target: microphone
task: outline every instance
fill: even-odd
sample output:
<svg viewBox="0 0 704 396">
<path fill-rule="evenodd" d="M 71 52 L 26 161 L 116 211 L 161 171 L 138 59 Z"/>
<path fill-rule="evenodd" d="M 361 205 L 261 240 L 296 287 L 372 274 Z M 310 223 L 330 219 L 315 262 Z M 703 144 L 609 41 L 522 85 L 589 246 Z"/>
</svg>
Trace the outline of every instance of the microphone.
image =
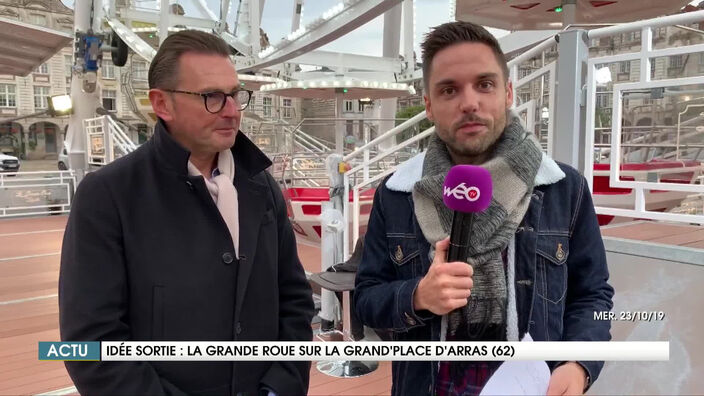
<svg viewBox="0 0 704 396">
<path fill-rule="evenodd" d="M 482 167 L 471 165 L 456 165 L 451 168 L 446 177 L 443 187 L 443 201 L 446 207 L 453 211 L 453 215 L 447 259 L 448 262 L 457 261 L 466 261 L 469 250 L 469 237 L 471 233 L 474 217 L 474 213 L 486 210 L 491 202 L 493 186 L 490 172 Z"/>
</svg>

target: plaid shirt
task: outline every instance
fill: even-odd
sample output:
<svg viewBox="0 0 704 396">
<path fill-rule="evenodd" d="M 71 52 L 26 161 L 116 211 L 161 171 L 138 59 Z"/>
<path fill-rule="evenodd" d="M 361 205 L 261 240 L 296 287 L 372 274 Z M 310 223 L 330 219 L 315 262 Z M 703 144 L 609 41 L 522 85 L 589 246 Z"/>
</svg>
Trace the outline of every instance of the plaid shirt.
<svg viewBox="0 0 704 396">
<path fill-rule="evenodd" d="M 500 361 L 477 361 L 469 362 L 465 374 L 460 381 L 453 381 L 450 371 L 450 365 L 448 361 L 439 362 L 439 369 L 436 381 L 435 392 L 435 396 L 475 396 L 479 395 L 484 386 L 502 362 Z M 507 250 L 503 249 L 502 255 L 505 271 L 507 268 Z M 456 341 L 448 333 L 446 341 Z"/>
<path fill-rule="evenodd" d="M 502 362 L 487 361 L 489 362 L 476 361 L 469 363 L 469 366 L 464 376 L 459 383 L 454 382 L 450 374 L 450 366 L 449 362 L 440 362 L 438 375 L 436 381 L 435 396 L 474 396 L 479 395 L 484 386 L 495 371 Z"/>
</svg>

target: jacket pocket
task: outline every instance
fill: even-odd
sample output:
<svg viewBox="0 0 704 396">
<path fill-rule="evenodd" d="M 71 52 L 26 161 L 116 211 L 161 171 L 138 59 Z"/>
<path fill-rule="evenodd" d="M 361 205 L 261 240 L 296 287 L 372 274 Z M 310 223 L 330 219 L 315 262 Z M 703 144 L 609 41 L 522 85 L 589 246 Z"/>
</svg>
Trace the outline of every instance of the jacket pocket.
<svg viewBox="0 0 704 396">
<path fill-rule="evenodd" d="M 538 235 L 537 242 L 537 269 L 538 275 L 535 287 L 539 296 L 551 303 L 557 304 L 563 301 L 565 297 L 567 289 L 568 274 L 566 262 L 569 256 L 569 237 L 557 235 Z"/>
<path fill-rule="evenodd" d="M 387 234 L 388 249 L 390 258 L 395 265 L 397 271 L 402 277 L 402 279 L 409 279 L 417 276 L 419 269 L 418 270 L 420 252 L 417 240 L 415 234 L 405 234 L 396 233 L 392 234 Z"/>
<path fill-rule="evenodd" d="M 165 310 L 164 304 L 165 300 L 165 286 L 155 285 L 153 288 L 152 315 L 152 340 L 164 340 Z"/>
<path fill-rule="evenodd" d="M 568 273 L 566 264 L 569 254 L 569 240 L 568 236 L 544 235 L 538 235 L 536 261 L 537 261 L 535 290 L 538 297 L 533 313 L 533 319 L 536 323 L 536 331 L 543 334 L 543 341 L 561 341 L 564 323 L 565 298 L 567 290 Z"/>
</svg>

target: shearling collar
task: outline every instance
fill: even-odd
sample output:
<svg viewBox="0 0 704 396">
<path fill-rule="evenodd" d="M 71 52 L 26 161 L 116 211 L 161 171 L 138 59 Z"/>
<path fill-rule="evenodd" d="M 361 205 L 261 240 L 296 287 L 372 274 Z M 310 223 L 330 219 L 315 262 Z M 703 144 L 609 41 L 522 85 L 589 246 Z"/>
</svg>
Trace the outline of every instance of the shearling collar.
<svg viewBox="0 0 704 396">
<path fill-rule="evenodd" d="M 422 152 L 400 165 L 395 172 L 386 183 L 386 187 L 393 191 L 404 192 L 411 193 L 416 182 L 422 178 L 423 162 L 425 158 L 425 152 Z M 557 182 L 566 176 L 555 161 L 543 152 L 541 164 L 534 181 L 534 186 L 549 185 Z"/>
</svg>

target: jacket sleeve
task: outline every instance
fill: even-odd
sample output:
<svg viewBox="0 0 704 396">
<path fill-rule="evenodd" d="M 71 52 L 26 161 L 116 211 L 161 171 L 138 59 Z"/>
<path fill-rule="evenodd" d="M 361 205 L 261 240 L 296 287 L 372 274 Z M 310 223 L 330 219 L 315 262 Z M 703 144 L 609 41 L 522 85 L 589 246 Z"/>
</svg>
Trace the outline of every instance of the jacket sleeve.
<svg viewBox="0 0 704 396">
<path fill-rule="evenodd" d="M 278 271 L 279 303 L 279 341 L 312 341 L 313 337 L 311 323 L 314 312 L 314 306 L 312 298 L 312 290 L 306 278 L 304 270 L 298 256 L 295 236 L 287 214 L 286 205 L 280 189 L 272 177 L 267 174 L 268 183 L 273 194 L 276 213 L 276 219 L 278 230 L 278 243 L 279 267 Z M 302 361 L 290 362 L 278 361 L 273 363 L 269 369 L 262 378 L 260 388 L 270 391 L 277 395 L 306 395 L 308 391 L 311 362 Z"/>
<path fill-rule="evenodd" d="M 62 341 L 125 341 L 130 339 L 130 328 L 127 320 L 128 302 L 126 272 L 123 253 L 122 230 L 116 205 L 99 174 L 88 173 L 78 187 L 67 224 L 62 247 L 59 286 L 60 333 Z M 172 384 L 161 378 L 148 362 L 74 362 L 66 361 L 65 366 L 80 394 L 185 394 Z"/>
<path fill-rule="evenodd" d="M 567 297 L 564 318 L 563 341 L 607 341 L 611 339 L 610 330 L 610 321 L 600 320 L 595 320 L 594 313 L 600 311 L 609 311 L 613 306 L 612 299 L 614 292 L 613 288 L 608 284 L 609 275 L 607 265 L 605 250 L 590 192 L 585 179 L 581 176 L 577 207 L 571 223 L 570 251 L 567 262 L 568 268 L 568 278 Z M 581 361 L 579 363 L 587 372 L 589 379 L 587 387 L 591 386 L 598 376 L 603 366 L 603 361 Z"/>
<path fill-rule="evenodd" d="M 356 275 L 354 298 L 357 315 L 364 324 L 371 327 L 381 329 L 391 329 L 395 331 L 407 331 L 415 327 L 424 326 L 426 321 L 433 316 L 429 311 L 416 312 L 413 308 L 413 298 L 415 290 L 422 277 L 420 276 L 410 279 L 398 279 L 397 271 L 389 255 L 386 237 L 386 222 L 384 214 L 383 196 L 385 189 L 382 184 L 376 191 L 364 241 L 364 249 L 361 262 Z"/>
</svg>

